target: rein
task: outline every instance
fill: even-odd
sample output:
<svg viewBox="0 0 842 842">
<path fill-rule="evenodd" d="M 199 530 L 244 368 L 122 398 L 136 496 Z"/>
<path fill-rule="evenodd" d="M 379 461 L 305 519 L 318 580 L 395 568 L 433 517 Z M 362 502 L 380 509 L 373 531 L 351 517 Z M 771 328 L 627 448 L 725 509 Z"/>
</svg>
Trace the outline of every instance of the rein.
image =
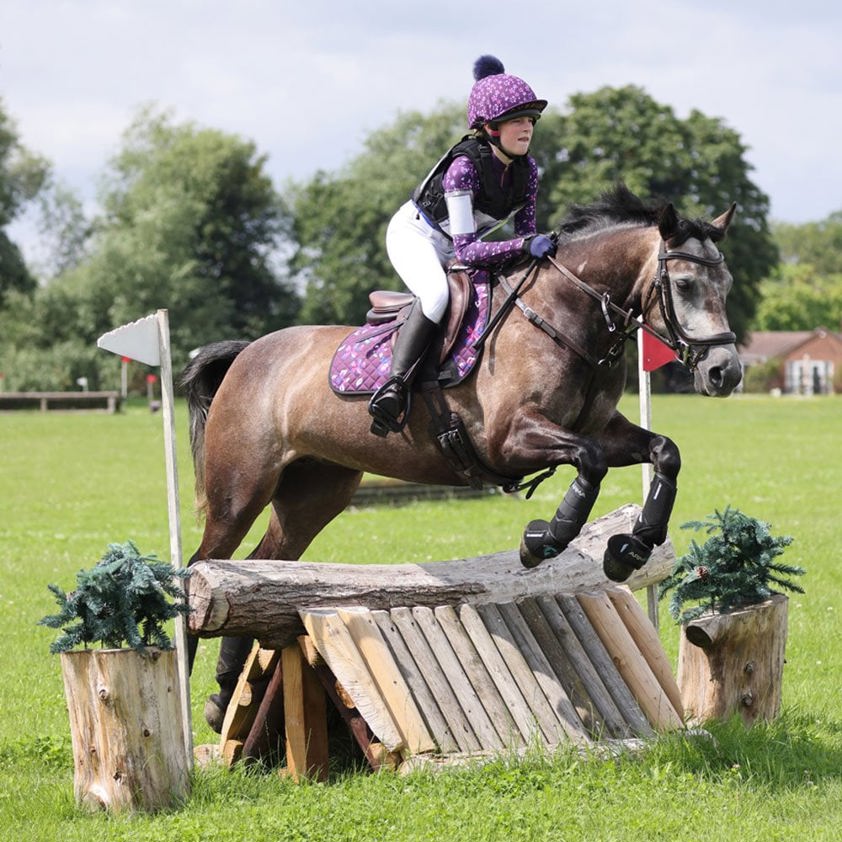
<svg viewBox="0 0 842 842">
<path fill-rule="evenodd" d="M 599 303 L 608 332 L 619 334 L 604 357 L 598 359 L 526 305 L 519 296 L 519 292 L 539 263 L 534 259 L 513 289 L 502 276 L 496 279 L 506 293 L 506 298 L 482 334 L 474 343 L 474 347 L 480 347 L 491 332 L 512 306 L 517 306 L 528 321 L 548 335 L 557 345 L 571 349 L 593 367 L 613 366 L 622 355 L 626 341 L 632 339 L 638 330 L 642 329 L 675 351 L 678 358 L 690 371 L 694 370 L 713 346 L 731 344 L 737 340 L 735 334 L 729 331 L 702 338 L 690 337 L 681 326 L 676 314 L 667 261 L 680 259 L 703 266 L 716 266 L 724 263 L 724 257 L 720 251 L 715 258 L 707 258 L 680 251 L 669 251 L 661 239 L 658 257 L 658 268 L 642 308 L 643 314 L 636 317 L 632 309 L 625 310 L 612 302 L 608 292 L 600 293 L 552 257 L 545 258 L 559 273 L 581 291 Z M 657 295 L 661 315 L 667 330 L 666 336 L 651 327 L 645 317 L 651 306 L 651 298 Z"/>
<path fill-rule="evenodd" d="M 725 332 L 701 339 L 690 338 L 679 324 L 675 311 L 668 268 L 668 260 L 680 259 L 706 266 L 716 266 L 724 262 L 724 256 L 719 252 L 715 258 L 704 258 L 684 252 L 667 250 L 665 242 L 661 240 L 658 257 L 658 269 L 643 304 L 641 317 L 635 316 L 632 309 L 624 310 L 612 301 L 608 292 L 600 293 L 550 256 L 546 258 L 559 273 L 581 291 L 599 303 L 608 332 L 617 336 L 605 356 L 599 360 L 521 301 L 520 292 L 532 275 L 537 275 L 539 259 L 533 259 L 513 287 L 499 274 L 494 279 L 507 295 L 479 337 L 472 343 L 474 348 L 480 349 L 488 337 L 514 306 L 519 308 L 527 320 L 548 335 L 558 346 L 569 348 L 595 369 L 602 366 L 612 367 L 623 354 L 625 342 L 635 336 L 637 330 L 642 329 L 675 351 L 682 363 L 692 372 L 712 346 L 733 343 L 736 337 L 732 332 Z M 556 467 L 552 466 L 530 480 L 502 476 L 490 470 L 480 459 L 459 416 L 448 409 L 437 380 L 422 391 L 433 422 L 432 428 L 442 452 L 457 472 L 473 487 L 481 487 L 486 482 L 502 486 L 505 493 L 527 489 L 526 499 L 530 498 L 539 484 L 554 474 Z M 662 317 L 669 336 L 663 336 L 645 321 L 653 295 L 657 295 Z M 572 428 L 576 429 L 592 403 L 594 383 L 592 376 L 579 417 Z"/>
</svg>

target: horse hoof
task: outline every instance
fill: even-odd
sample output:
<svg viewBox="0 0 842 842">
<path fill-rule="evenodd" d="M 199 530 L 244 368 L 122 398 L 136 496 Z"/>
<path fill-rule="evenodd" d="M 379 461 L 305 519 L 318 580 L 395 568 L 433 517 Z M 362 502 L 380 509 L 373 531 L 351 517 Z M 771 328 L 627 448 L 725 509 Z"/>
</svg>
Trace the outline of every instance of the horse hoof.
<svg viewBox="0 0 842 842">
<path fill-rule="evenodd" d="M 603 561 L 603 572 L 608 579 L 615 582 L 622 582 L 626 581 L 635 569 L 611 557 L 606 550 Z"/>
<path fill-rule="evenodd" d="M 620 582 L 626 581 L 633 572 L 643 567 L 651 556 L 652 548 L 632 535 L 620 534 L 609 537 L 603 560 L 603 570 L 607 578 L 613 581 Z"/>
<path fill-rule="evenodd" d="M 523 535 L 520 547 L 520 559 L 523 566 L 528 569 L 536 567 L 547 559 L 557 556 L 563 548 L 551 543 L 548 521 L 536 520 L 529 523 Z"/>
<path fill-rule="evenodd" d="M 221 734 L 227 708 L 224 704 L 219 694 L 213 694 L 207 700 L 204 707 L 204 716 L 207 723 L 215 733 Z"/>
</svg>

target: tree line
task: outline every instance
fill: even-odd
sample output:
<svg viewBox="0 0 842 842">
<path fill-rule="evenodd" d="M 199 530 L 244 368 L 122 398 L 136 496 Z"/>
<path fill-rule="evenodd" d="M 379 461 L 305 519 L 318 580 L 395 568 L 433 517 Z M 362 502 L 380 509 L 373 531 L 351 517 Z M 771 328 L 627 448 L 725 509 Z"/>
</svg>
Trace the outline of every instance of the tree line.
<svg viewBox="0 0 842 842">
<path fill-rule="evenodd" d="M 385 228 L 391 216 L 442 153 L 465 133 L 463 105 L 444 102 L 431 113 L 404 112 L 366 138 L 359 153 L 336 172 L 319 171 L 306 181 L 275 185 L 267 174 L 267 157 L 252 141 L 215 129 L 175 121 L 170 113 L 154 107 L 141 108 L 125 132 L 116 155 L 104 166 L 96 216 L 88 218 L 78 197 L 55 180 L 48 161 L 22 146 L 14 122 L 0 101 L 0 367 L 7 389 L 73 389 L 81 376 L 93 387 L 114 387 L 115 360 L 94 347 L 100 334 L 165 307 L 169 310 L 174 364 L 178 370 L 195 348 L 221 338 L 253 338 L 293 323 L 361 323 L 367 308 L 370 289 L 401 287 L 384 253 Z M 541 231 L 557 226 L 571 203 L 589 203 L 620 180 L 644 199 L 670 199 L 685 215 L 712 218 L 736 200 L 739 210 L 724 247 L 735 282 L 728 305 L 732 326 L 741 338 L 753 329 L 809 329 L 820 324 L 837 329 L 842 319 L 842 212 L 808 226 L 769 223 L 769 199 L 753 181 L 743 142 L 722 120 L 693 111 L 684 119 L 637 87 L 629 86 L 573 95 L 564 111 L 549 108 L 537 127 L 532 149 L 542 174 L 537 217 Z M 39 211 L 41 256 L 38 266 L 29 266 L 8 233 L 10 223 L 34 204 Z"/>
</svg>

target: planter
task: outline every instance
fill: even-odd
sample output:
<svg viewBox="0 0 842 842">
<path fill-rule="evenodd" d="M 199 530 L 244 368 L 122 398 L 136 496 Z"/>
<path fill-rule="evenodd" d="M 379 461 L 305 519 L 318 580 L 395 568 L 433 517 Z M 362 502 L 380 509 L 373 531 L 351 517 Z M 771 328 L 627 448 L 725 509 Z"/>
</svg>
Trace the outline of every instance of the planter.
<svg viewBox="0 0 842 842">
<path fill-rule="evenodd" d="M 178 690 L 176 653 L 151 647 L 142 652 L 126 649 L 69 651 L 60 655 L 69 714 L 74 760 L 74 790 L 77 803 L 92 810 L 105 809 L 115 812 L 130 810 L 157 811 L 183 803 L 189 793 L 189 767 L 184 749 L 183 722 Z"/>
<path fill-rule="evenodd" d="M 685 712 L 691 719 L 701 722 L 712 719 L 727 719 L 738 712 L 747 728 L 759 719 L 770 721 L 780 713 L 782 680 L 787 632 L 788 597 L 776 593 L 769 600 L 723 613 L 708 613 L 682 625 L 677 676 Z"/>
</svg>

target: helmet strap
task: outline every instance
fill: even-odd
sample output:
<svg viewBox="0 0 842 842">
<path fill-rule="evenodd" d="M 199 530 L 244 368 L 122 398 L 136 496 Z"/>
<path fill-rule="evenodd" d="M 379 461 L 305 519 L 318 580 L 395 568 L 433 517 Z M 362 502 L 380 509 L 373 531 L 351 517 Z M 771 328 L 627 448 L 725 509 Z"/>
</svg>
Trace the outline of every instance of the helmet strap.
<svg viewBox="0 0 842 842">
<path fill-rule="evenodd" d="M 482 129 L 490 144 L 496 148 L 511 161 L 519 157 L 525 157 L 510 152 L 504 149 L 501 144 L 500 139 L 501 132 L 496 128 L 497 124 L 488 122 L 487 127 Z"/>
</svg>

